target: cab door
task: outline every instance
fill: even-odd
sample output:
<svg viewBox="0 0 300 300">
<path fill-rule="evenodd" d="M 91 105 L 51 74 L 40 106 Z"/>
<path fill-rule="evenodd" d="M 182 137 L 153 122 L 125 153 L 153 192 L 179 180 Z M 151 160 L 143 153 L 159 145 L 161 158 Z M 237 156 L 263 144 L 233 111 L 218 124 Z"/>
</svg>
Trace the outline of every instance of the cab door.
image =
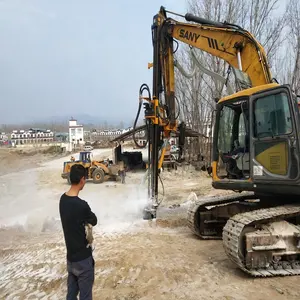
<svg viewBox="0 0 300 300">
<path fill-rule="evenodd" d="M 298 140 L 299 113 L 293 100 L 290 90 L 287 86 L 281 86 L 274 89 L 258 93 L 250 98 L 251 108 L 250 118 L 251 124 L 250 128 L 252 145 L 251 150 L 251 177 L 254 183 L 272 183 L 277 185 L 281 183 L 283 184 L 299 179 L 299 138 Z"/>
</svg>

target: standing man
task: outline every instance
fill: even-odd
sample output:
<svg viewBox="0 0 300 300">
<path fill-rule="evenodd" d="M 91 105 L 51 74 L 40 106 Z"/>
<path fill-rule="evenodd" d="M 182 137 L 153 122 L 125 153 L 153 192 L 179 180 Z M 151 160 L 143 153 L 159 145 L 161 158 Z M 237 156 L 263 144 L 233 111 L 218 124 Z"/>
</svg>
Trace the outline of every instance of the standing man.
<svg viewBox="0 0 300 300">
<path fill-rule="evenodd" d="M 70 174 L 70 178 L 71 186 L 68 192 L 64 193 L 60 198 L 59 209 L 67 251 L 67 268 L 68 274 L 67 287 L 68 288 L 66 300 L 76 300 L 79 292 L 80 294 L 80 300 L 92 300 L 92 289 L 94 281 L 94 265 L 95 263 L 92 254 L 92 250 L 86 238 L 85 226 L 89 224 L 93 226 L 97 225 L 97 217 L 91 210 L 87 202 L 78 197 L 79 193 L 83 188 L 85 184 L 86 169 L 80 164 L 76 164 L 71 167 Z"/>
<path fill-rule="evenodd" d="M 126 175 L 125 170 L 125 166 L 123 161 L 120 161 L 119 164 L 119 175 L 121 178 L 121 183 L 124 184 L 125 182 L 125 177 Z"/>
</svg>

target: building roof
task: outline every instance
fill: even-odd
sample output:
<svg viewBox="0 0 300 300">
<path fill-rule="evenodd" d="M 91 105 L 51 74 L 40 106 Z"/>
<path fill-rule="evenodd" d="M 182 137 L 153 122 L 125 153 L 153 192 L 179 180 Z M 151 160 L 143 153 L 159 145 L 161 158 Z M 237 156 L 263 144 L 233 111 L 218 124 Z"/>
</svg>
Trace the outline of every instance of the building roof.
<svg viewBox="0 0 300 300">
<path fill-rule="evenodd" d="M 31 128 L 29 129 L 28 130 L 28 131 L 43 132 L 47 132 L 48 130 L 48 132 L 52 130 L 48 129 L 44 129 L 36 128 Z"/>
<path fill-rule="evenodd" d="M 203 134 L 200 133 L 193 130 L 188 127 L 186 127 L 186 137 L 198 137 L 209 138 Z M 128 131 L 123 134 L 120 135 L 112 140 L 111 141 L 113 142 L 118 141 L 122 141 L 129 137 L 129 136 L 133 135 L 134 131 L 133 129 L 129 131 Z M 146 129 L 146 125 L 143 125 L 136 128 L 136 133 L 143 131 Z M 179 135 L 179 131 L 177 131 L 176 134 L 177 137 Z"/>
<path fill-rule="evenodd" d="M 59 137 L 57 136 L 67 136 L 70 134 L 66 132 L 56 132 L 55 135 L 55 136 Z"/>
<path fill-rule="evenodd" d="M 21 129 L 19 130 L 13 130 L 11 134 L 52 134 L 54 133 L 50 130 L 34 129 L 29 129 L 27 130 Z"/>
</svg>

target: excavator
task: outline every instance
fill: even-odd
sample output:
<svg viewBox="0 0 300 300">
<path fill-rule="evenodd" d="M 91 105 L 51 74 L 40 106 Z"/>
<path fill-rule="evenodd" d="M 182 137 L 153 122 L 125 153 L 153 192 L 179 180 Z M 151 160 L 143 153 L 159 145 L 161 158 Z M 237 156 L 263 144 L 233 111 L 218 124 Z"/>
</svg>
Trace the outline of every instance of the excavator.
<svg viewBox="0 0 300 300">
<path fill-rule="evenodd" d="M 175 92 L 175 69 L 174 53 L 177 49 L 179 41 L 206 52 L 227 62 L 234 71 L 236 82 L 236 92 L 219 99 L 216 104 L 212 152 L 212 186 L 216 189 L 233 191 L 221 196 L 201 198 L 193 201 L 188 210 L 188 224 L 193 233 L 203 239 L 222 239 L 224 249 L 229 258 L 243 271 L 255 277 L 265 277 L 295 275 L 300 274 L 300 148 L 299 142 L 300 120 L 297 97 L 289 85 L 281 85 L 272 78 L 264 48 L 249 32 L 237 25 L 225 22 L 215 22 L 190 14 L 182 15 L 169 11 L 162 7 L 153 19 L 152 30 L 153 54 L 153 78 L 152 95 L 148 86 L 144 83 L 140 89 L 138 113 L 134 127 L 143 104 L 148 135 L 148 152 L 149 158 L 148 191 L 149 203 L 144 210 L 144 219 L 156 218 L 156 212 L 160 203 L 158 187 L 160 168 L 166 142 L 174 132 L 179 132 L 179 140 L 183 141 L 185 124 L 178 121 L 178 108 Z M 180 22 L 166 15 L 176 15 L 186 20 Z"/>
</svg>

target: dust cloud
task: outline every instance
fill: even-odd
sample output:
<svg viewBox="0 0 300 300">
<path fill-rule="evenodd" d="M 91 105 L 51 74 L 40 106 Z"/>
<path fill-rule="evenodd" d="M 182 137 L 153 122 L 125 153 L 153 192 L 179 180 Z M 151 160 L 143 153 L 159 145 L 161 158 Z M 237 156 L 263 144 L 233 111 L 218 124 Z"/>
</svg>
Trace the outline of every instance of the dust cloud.
<svg viewBox="0 0 300 300">
<path fill-rule="evenodd" d="M 1 177 L 0 192 L 0 228 L 7 228 L 11 227 L 30 232 L 38 232 L 59 230 L 60 226 L 59 213 L 58 207 L 61 194 L 68 190 L 69 186 L 60 176 L 62 169 L 63 161 L 68 158 L 62 158 L 54 161 L 43 163 L 41 167 L 14 173 L 7 174 Z M 98 225 L 94 228 L 100 232 L 106 232 L 121 231 L 134 225 L 137 221 L 141 220 L 142 211 L 147 201 L 147 192 L 144 185 L 142 185 L 140 180 L 141 174 L 128 174 L 126 180 L 135 183 L 122 184 L 110 181 L 98 185 L 88 182 L 79 196 L 83 199 L 88 202 L 92 209 L 98 217 Z M 95 156 L 102 156 L 107 157 L 111 151 L 103 150 L 95 150 Z"/>
<path fill-rule="evenodd" d="M 42 228 L 45 218 L 55 216 L 56 209 L 55 208 L 55 193 L 48 189 L 42 189 L 38 188 L 36 170 L 33 169 L 6 175 L 1 177 L 0 194 L 0 227 L 15 227 L 22 228 L 25 230 L 40 230 L 36 228 Z"/>
</svg>

